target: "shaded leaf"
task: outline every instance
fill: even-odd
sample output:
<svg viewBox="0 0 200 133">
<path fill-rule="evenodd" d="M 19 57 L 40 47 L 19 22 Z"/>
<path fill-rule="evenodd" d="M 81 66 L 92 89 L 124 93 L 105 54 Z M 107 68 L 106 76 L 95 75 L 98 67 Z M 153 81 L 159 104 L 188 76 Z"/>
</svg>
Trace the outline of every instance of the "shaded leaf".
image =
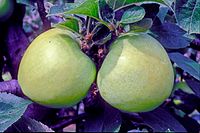
<svg viewBox="0 0 200 133">
<path fill-rule="evenodd" d="M 139 6 L 135 6 L 125 11 L 121 19 L 120 23 L 127 24 L 128 24 L 140 21 L 141 20 L 142 20 L 145 15 L 145 11 L 144 8 L 143 8 Z"/>
<path fill-rule="evenodd" d="M 192 76 L 198 80 L 200 80 L 200 64 L 199 64 L 191 59 L 188 58 L 179 53 L 175 52 L 176 53 L 169 53 L 169 55 L 170 59 L 178 65 L 178 67 L 179 67 L 184 70 L 184 71 L 188 73 Z"/>
<path fill-rule="evenodd" d="M 140 114 L 141 117 L 143 118 L 144 122 L 151 126 L 154 130 L 154 132 L 164 132 L 168 131 L 181 132 L 186 132 L 185 128 L 170 114 L 165 110 L 161 108 L 158 108 L 154 110 L 149 112 L 141 113 Z"/>
<path fill-rule="evenodd" d="M 120 128 L 121 124 L 121 116 L 120 111 L 113 108 L 108 105 L 105 105 L 104 111 L 99 114 L 92 115 L 87 118 L 85 123 L 84 132 L 118 132 Z"/>
<path fill-rule="evenodd" d="M 200 106 L 200 102 L 199 104 L 200 98 L 193 94 L 189 94 L 180 89 L 179 89 L 175 91 L 173 95 L 174 95 L 173 97 L 173 101 L 175 104 L 177 109 L 178 109 L 187 114 L 189 114 L 193 112 L 194 110 L 199 108 Z M 177 102 L 178 101 L 180 102 Z"/>
<path fill-rule="evenodd" d="M 199 98 L 200 96 L 200 81 L 198 81 L 194 79 L 185 79 L 188 85 L 189 87 L 190 85 L 190 87 L 195 93 Z"/>
<path fill-rule="evenodd" d="M 177 20 L 178 24 L 185 30 L 190 33 L 200 33 L 200 0 L 176 0 L 175 3 L 175 13 Z"/>
<path fill-rule="evenodd" d="M 105 37 L 104 38 L 99 40 L 94 43 L 97 45 L 103 45 L 110 40 L 111 40 L 112 35 L 110 34 L 112 33 L 109 34 Z"/>
<path fill-rule="evenodd" d="M 115 10 L 116 9 L 117 10 L 124 7 L 125 6 L 126 6 L 137 3 L 152 2 L 154 2 L 164 4 L 170 6 L 172 4 L 173 0 L 106 0 L 106 1 L 111 8 Z"/>
<path fill-rule="evenodd" d="M 145 14 L 145 18 L 151 18 L 153 21 L 155 25 L 155 22 L 157 23 L 156 24 L 156 25 L 160 24 L 157 22 L 156 21 L 158 21 L 156 20 L 157 16 L 158 12 L 159 14 L 159 9 L 160 5 L 156 3 L 149 3 L 147 4 L 143 4 L 140 6 L 144 8 L 146 13 Z"/>
<path fill-rule="evenodd" d="M 169 9 L 169 8 L 161 6 L 160 8 L 159 6 L 159 11 L 157 15 L 161 22 L 162 23 L 163 23 Z"/>
<path fill-rule="evenodd" d="M 104 44 L 111 39 L 111 35 L 110 30 L 106 27 L 103 25 L 101 24 L 97 25 L 99 24 L 95 25 L 98 26 L 94 31 L 93 29 L 93 33 L 94 33 L 92 38 L 95 43 L 93 44 L 100 44 L 98 43 L 102 44 L 104 43 Z"/>
<path fill-rule="evenodd" d="M 135 32 L 144 32 L 150 29 L 153 23 L 152 19 L 148 18 L 146 18 L 142 19 L 142 20 L 137 22 L 130 25 L 130 30 L 133 30 Z"/>
<path fill-rule="evenodd" d="M 19 119 L 19 120 L 6 130 L 6 132 L 17 132 L 15 131 L 20 132 L 55 132 L 47 126 L 43 124 L 42 123 L 30 118 L 26 117 L 23 117 Z"/>
<path fill-rule="evenodd" d="M 186 32 L 176 25 L 171 23 L 164 23 L 164 24 L 156 26 L 154 26 L 149 30 L 154 34 L 150 34 L 154 37 L 166 48 L 171 49 L 175 49 L 184 48 L 188 46 L 191 41 L 191 39 L 185 37 L 184 35 Z"/>
<path fill-rule="evenodd" d="M 192 118 L 186 115 L 183 117 L 177 116 L 179 115 L 174 115 L 174 116 L 185 128 L 186 130 L 187 128 L 187 132 L 190 132 L 195 133 L 196 131 L 196 133 L 200 131 L 200 124 Z"/>
<path fill-rule="evenodd" d="M 22 116 L 25 111 L 27 107 L 31 102 L 27 100 L 21 98 L 11 94 L 4 93 L 0 93 L 0 132 L 3 132 L 5 130 L 15 122 Z"/>
<path fill-rule="evenodd" d="M 99 15 L 102 20 L 109 22 L 111 22 L 113 18 L 114 14 L 113 8 L 112 10 L 108 4 L 107 4 L 105 0 L 99 0 Z"/>
</svg>

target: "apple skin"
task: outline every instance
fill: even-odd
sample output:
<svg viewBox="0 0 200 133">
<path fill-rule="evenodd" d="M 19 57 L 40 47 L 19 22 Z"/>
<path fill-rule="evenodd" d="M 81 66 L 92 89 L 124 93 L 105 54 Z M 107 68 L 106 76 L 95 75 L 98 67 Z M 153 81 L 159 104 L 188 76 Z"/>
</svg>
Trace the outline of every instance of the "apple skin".
<svg viewBox="0 0 200 133">
<path fill-rule="evenodd" d="M 154 109 L 163 103 L 165 99 L 169 97 L 173 88 L 174 78 L 173 68 L 166 52 L 158 41 L 152 37 L 146 34 L 140 34 L 138 35 L 130 33 L 122 36 L 117 39 L 111 46 L 110 51 L 106 57 L 98 73 L 97 82 L 99 89 L 101 95 L 104 100 L 114 107 L 126 112 L 145 112 L 150 111 Z"/>
<path fill-rule="evenodd" d="M 14 0 L 0 0 L 0 21 L 4 21 L 8 19 L 12 14 L 14 9 Z"/>
<path fill-rule="evenodd" d="M 94 64 L 89 57 L 86 56 L 81 50 L 78 43 L 75 39 L 71 37 L 71 33 L 65 30 L 58 29 L 54 28 L 47 31 L 38 36 L 30 45 L 26 51 L 21 61 L 18 73 L 18 80 L 24 94 L 32 100 L 42 105 L 54 108 L 58 108 L 69 107 L 74 105 L 82 100 L 86 96 L 91 85 L 95 79 L 96 75 L 96 68 Z"/>
</svg>

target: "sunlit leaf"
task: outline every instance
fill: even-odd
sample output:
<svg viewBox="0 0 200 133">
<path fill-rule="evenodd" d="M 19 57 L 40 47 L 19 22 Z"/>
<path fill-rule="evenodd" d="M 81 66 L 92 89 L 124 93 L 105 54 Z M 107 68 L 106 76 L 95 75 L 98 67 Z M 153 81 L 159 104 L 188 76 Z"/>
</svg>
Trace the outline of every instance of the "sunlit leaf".
<svg viewBox="0 0 200 133">
<path fill-rule="evenodd" d="M 133 23 L 138 21 L 142 20 L 145 15 L 145 11 L 144 8 L 143 8 L 139 6 L 135 6 L 125 11 L 121 19 L 120 23 L 127 24 Z"/>
<path fill-rule="evenodd" d="M 190 33 L 200 33 L 200 0 L 176 0 L 175 5 L 175 12 L 178 24 L 185 30 Z"/>
<path fill-rule="evenodd" d="M 173 1 L 174 0 L 106 0 L 106 1 L 110 6 L 111 7 L 115 10 L 117 10 L 124 7 L 125 6 L 126 6 L 137 3 L 153 2 L 154 2 L 166 5 L 170 7 Z"/>
</svg>

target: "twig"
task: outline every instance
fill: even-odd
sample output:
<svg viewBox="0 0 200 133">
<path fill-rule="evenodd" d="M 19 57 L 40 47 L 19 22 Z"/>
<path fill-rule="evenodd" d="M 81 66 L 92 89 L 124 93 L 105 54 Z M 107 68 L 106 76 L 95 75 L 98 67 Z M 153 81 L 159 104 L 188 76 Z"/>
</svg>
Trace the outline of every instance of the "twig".
<svg viewBox="0 0 200 133">
<path fill-rule="evenodd" d="M 4 92 L 11 93 L 18 96 L 25 98 L 27 97 L 23 94 L 23 93 L 19 85 L 17 80 L 9 80 L 11 81 L 0 82 L 0 92 Z"/>
<path fill-rule="evenodd" d="M 43 24 L 43 29 L 46 30 L 50 29 L 51 25 L 47 17 L 46 18 L 47 13 L 45 12 L 44 1 L 45 0 L 37 0 L 38 11 L 42 20 Z"/>
<path fill-rule="evenodd" d="M 51 126 L 51 129 L 55 130 L 59 130 L 62 129 L 67 126 L 73 123 L 75 123 L 75 122 L 80 120 L 86 117 L 87 115 L 88 114 L 84 113 L 82 114 L 81 114 L 77 116 L 75 116 L 66 121 L 64 121 L 62 122 L 57 125 Z"/>
<path fill-rule="evenodd" d="M 87 17 L 88 21 L 87 22 L 87 27 L 86 34 L 88 35 L 90 32 L 91 19 L 90 17 Z"/>
</svg>

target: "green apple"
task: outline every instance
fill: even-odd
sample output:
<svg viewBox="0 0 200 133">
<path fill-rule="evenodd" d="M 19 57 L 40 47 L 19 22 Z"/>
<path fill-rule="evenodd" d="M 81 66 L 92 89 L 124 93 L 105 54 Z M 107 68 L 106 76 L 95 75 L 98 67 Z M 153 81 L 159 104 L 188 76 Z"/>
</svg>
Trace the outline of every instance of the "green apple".
<svg viewBox="0 0 200 133">
<path fill-rule="evenodd" d="M 4 21 L 9 18 L 12 14 L 14 9 L 14 1 L 12 0 L 0 0 L 0 21 Z"/>
<path fill-rule="evenodd" d="M 125 35 L 118 38 L 111 46 L 110 51 L 104 61 L 98 73 L 97 79 L 97 83 L 99 88 L 100 93 L 104 100 L 114 107 L 127 112 L 143 112 L 150 111 L 161 105 L 166 98 L 170 96 L 173 86 L 174 78 L 173 69 L 171 63 L 165 50 L 157 40 L 146 34 L 142 34 L 138 35 L 130 33 Z"/>
<path fill-rule="evenodd" d="M 96 68 L 94 64 L 81 50 L 77 41 L 73 38 L 71 36 L 68 31 L 54 28 L 47 31 L 38 36 L 30 45 L 26 51 L 21 61 L 18 73 L 18 80 L 24 94 L 34 101 L 42 105 L 43 105 L 55 108 L 69 107 L 74 105 L 80 101 L 86 96 L 88 91 L 96 76 Z"/>
</svg>

